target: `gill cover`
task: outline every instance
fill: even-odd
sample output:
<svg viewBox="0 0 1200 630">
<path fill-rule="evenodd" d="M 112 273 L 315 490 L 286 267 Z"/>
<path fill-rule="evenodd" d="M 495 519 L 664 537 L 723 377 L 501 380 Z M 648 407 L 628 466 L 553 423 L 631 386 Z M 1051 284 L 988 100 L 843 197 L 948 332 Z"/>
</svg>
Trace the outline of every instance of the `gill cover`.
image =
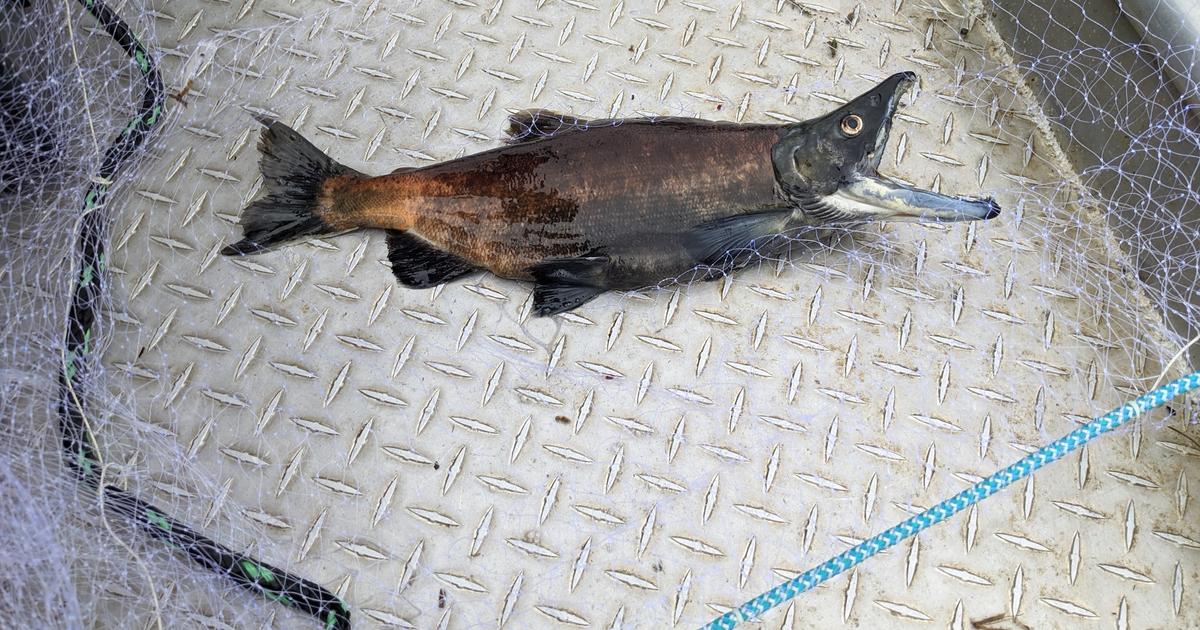
<svg viewBox="0 0 1200 630">
<path fill-rule="evenodd" d="M 805 221 L 813 224 L 870 222 L 879 220 L 937 222 L 991 219 L 1001 212 L 995 200 L 951 196 L 906 186 L 880 175 L 878 169 L 900 99 L 917 80 L 913 72 L 902 72 L 890 76 L 878 85 L 827 115 L 798 123 L 787 128 L 773 149 L 773 163 L 781 189 Z"/>
</svg>

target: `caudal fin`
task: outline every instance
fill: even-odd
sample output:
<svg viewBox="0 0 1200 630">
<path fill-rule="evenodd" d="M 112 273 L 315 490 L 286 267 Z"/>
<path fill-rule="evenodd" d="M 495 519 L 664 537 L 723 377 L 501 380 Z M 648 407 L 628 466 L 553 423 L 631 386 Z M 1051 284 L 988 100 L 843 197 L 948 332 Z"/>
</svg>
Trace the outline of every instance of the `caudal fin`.
<svg viewBox="0 0 1200 630">
<path fill-rule="evenodd" d="M 273 119 L 256 116 L 257 120 L 265 126 L 259 141 L 260 167 L 267 195 L 244 208 L 240 221 L 245 236 L 241 241 L 224 247 L 221 253 L 228 256 L 256 254 L 302 238 L 338 232 L 315 213 L 326 180 L 334 176 L 359 173 L 334 161 L 293 129 Z"/>
</svg>

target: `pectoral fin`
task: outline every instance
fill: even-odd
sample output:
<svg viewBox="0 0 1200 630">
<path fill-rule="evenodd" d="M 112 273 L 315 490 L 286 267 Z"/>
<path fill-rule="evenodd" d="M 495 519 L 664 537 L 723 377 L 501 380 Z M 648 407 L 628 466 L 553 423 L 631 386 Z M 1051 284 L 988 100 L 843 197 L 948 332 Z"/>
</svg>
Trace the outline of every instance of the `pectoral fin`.
<svg viewBox="0 0 1200 630">
<path fill-rule="evenodd" d="M 429 288 L 454 279 L 476 270 L 474 265 L 450 253 L 440 250 L 416 236 L 404 231 L 389 230 L 387 238 L 388 258 L 394 274 L 401 283 L 411 288 Z"/>
<path fill-rule="evenodd" d="M 787 226 L 787 221 L 791 213 L 791 209 L 783 209 L 731 216 L 711 221 L 695 227 L 685 239 L 685 246 L 698 263 L 715 266 L 725 266 L 753 251 L 757 245 L 762 245 L 765 240 L 783 231 Z"/>
<path fill-rule="evenodd" d="M 547 259 L 530 268 L 529 271 L 536 283 L 533 291 L 534 311 L 537 316 L 550 316 L 572 310 L 596 297 L 605 291 L 604 284 L 605 269 L 611 260 L 606 256 L 598 255 L 580 257 Z"/>
<path fill-rule="evenodd" d="M 590 120 L 586 119 L 541 109 L 530 109 L 520 111 L 509 116 L 506 132 L 507 136 L 506 143 L 514 144 L 552 137 L 564 133 L 580 129 L 586 128 Z"/>
</svg>

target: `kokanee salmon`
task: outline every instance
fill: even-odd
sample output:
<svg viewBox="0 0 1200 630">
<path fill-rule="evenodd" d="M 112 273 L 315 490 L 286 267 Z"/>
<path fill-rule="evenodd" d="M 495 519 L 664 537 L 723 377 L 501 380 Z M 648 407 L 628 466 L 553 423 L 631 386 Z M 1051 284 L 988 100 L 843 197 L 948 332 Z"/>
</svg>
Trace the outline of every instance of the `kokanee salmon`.
<svg viewBox="0 0 1200 630">
<path fill-rule="evenodd" d="M 277 121 L 259 119 L 266 126 L 259 143 L 266 196 L 248 205 L 241 218 L 245 239 L 222 250 L 225 255 L 249 255 L 304 237 L 362 229 L 388 230 L 388 258 L 399 282 L 414 289 L 434 286 L 482 268 L 503 277 L 534 282 L 534 311 L 543 317 L 573 309 L 605 291 L 643 288 L 701 267 L 707 277 L 719 277 L 746 262 L 745 253 L 772 236 L 805 227 L 887 220 L 935 222 L 990 219 L 1001 212 L 995 201 L 944 195 L 910 187 L 880 176 L 877 171 L 900 97 L 917 80 L 912 72 L 895 74 L 874 88 L 827 115 L 793 124 L 739 124 L 682 118 L 588 120 L 540 110 L 525 111 L 511 116 L 507 145 L 427 167 L 400 169 L 375 178 L 336 163 L 295 131 Z"/>
</svg>

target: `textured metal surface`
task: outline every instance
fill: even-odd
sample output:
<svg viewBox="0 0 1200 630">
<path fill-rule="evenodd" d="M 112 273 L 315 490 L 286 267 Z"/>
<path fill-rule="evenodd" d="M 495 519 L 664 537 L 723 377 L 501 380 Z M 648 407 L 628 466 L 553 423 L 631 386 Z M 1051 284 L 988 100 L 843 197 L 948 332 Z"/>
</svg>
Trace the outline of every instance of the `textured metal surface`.
<svg viewBox="0 0 1200 630">
<path fill-rule="evenodd" d="M 1038 155 L 1041 138 L 1004 82 L 975 84 L 968 77 L 989 64 L 980 25 L 913 3 L 526 2 L 277 3 L 251 0 L 241 4 L 163 5 L 155 19 L 177 88 L 192 83 L 153 164 L 141 174 L 113 232 L 121 328 L 106 358 L 139 417 L 203 473 L 199 479 L 164 468 L 138 490 L 172 504 L 203 529 L 329 586 L 347 598 L 361 627 L 691 627 L 970 483 L 1127 397 L 1152 369 L 1130 349 L 1154 318 L 1119 309 L 1134 302 L 1100 231 L 1077 222 L 1063 199 L 1050 209 L 1031 202 L 1037 183 L 1061 181 Z M 507 111 L 537 106 L 586 116 L 676 114 L 745 121 L 792 120 L 825 111 L 900 68 L 918 70 L 924 87 L 901 113 L 883 167 L 890 175 L 955 192 L 995 191 L 1007 212 L 993 223 L 951 227 L 873 226 L 851 247 L 740 273 L 725 281 L 603 298 L 551 321 L 529 318 L 529 286 L 480 275 L 426 292 L 396 286 L 378 234 L 343 235 L 240 261 L 217 257 L 218 247 L 235 238 L 238 211 L 259 189 L 252 110 L 278 115 L 348 166 L 374 174 L 481 150 L 498 143 Z M 1190 500 L 1200 449 L 1158 417 L 1144 426 L 1109 439 L 892 552 L 769 616 L 768 627 L 1155 627 L 1200 623 L 1200 532 Z M 138 451 L 121 457 L 153 463 L 161 455 Z"/>
</svg>

